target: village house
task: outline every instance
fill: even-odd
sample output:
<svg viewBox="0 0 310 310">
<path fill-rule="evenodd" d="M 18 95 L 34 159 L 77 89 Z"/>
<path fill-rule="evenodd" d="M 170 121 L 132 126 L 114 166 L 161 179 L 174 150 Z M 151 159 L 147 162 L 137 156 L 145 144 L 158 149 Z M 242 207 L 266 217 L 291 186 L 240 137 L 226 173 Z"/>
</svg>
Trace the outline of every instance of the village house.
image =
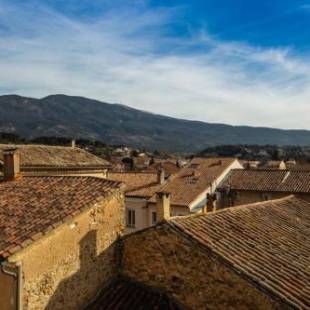
<svg viewBox="0 0 310 310">
<path fill-rule="evenodd" d="M 149 214 L 148 205 L 149 199 L 168 181 L 165 177 L 165 171 L 161 170 L 155 173 L 145 172 L 109 172 L 107 178 L 113 180 L 122 182 L 126 185 L 125 192 L 126 218 L 126 229 L 127 233 L 148 227 L 155 224 L 152 214 Z"/>
<path fill-rule="evenodd" d="M 119 173 L 109 173 L 108 178 L 114 180 L 121 181 L 127 185 L 125 202 L 126 206 L 126 214 L 127 232 L 133 232 L 156 224 L 158 220 L 157 208 L 161 209 L 162 197 L 165 197 L 164 203 L 168 205 L 169 211 L 169 216 L 177 216 L 186 215 L 193 213 L 202 212 L 207 205 L 207 194 L 214 194 L 218 184 L 224 179 L 231 169 L 242 168 L 241 164 L 234 158 L 194 158 L 187 166 L 179 171 L 179 173 L 167 177 L 164 170 L 160 170 L 156 173 L 141 173 L 137 172 Z"/>
<path fill-rule="evenodd" d="M 310 201 L 310 171 L 286 170 L 265 170 L 261 169 L 257 170 L 247 170 L 235 169 L 230 172 L 217 189 L 219 196 L 218 202 L 221 208 L 263 201 L 285 197 L 290 194 L 293 194 L 305 200 Z"/>
<path fill-rule="evenodd" d="M 194 213 L 204 212 L 208 202 L 207 198 L 215 200 L 213 208 L 216 208 L 216 197 L 212 199 L 212 196 L 215 192 L 216 188 L 231 170 L 242 167 L 238 160 L 234 158 L 193 158 L 190 163 L 177 174 L 168 182 L 161 187 L 160 190 L 149 199 L 148 209 L 150 214 L 157 214 L 158 205 L 161 201 L 160 197 L 161 193 L 165 193 L 167 198 L 165 202 L 168 206 L 169 210 L 169 216 L 182 216 Z"/>
<path fill-rule="evenodd" d="M 121 275 L 144 285 L 162 290 L 174 298 L 187 309 L 203 310 L 208 309 L 259 309 L 263 310 L 310 309 L 309 271 L 310 251 L 310 203 L 292 196 L 281 199 L 226 209 L 215 212 L 172 218 L 162 222 L 155 226 L 126 236 L 122 240 L 122 256 L 120 271 Z M 108 310 L 108 295 L 101 300 Z M 128 293 L 124 298 L 132 299 Z"/>
<path fill-rule="evenodd" d="M 107 170 L 111 165 L 109 162 L 73 145 L 70 147 L 41 145 L 22 145 L 0 144 L 0 170 L 3 170 L 3 162 L 4 160 L 2 152 L 9 148 L 18 148 L 20 155 L 20 170 L 23 175 L 69 175 L 94 176 L 104 178 L 106 175 Z"/>
<path fill-rule="evenodd" d="M 285 170 L 286 168 L 286 163 L 282 160 L 271 160 L 267 162 L 266 168 L 271 169 L 276 169 Z"/>
<path fill-rule="evenodd" d="M 29 176 L 21 174 L 19 163 L 28 163 L 29 158 L 23 160 L 16 149 L 6 149 L 3 156 L 4 166 L 4 177 L 0 184 L 0 310 L 6 310 L 49 309 L 53 310 L 62 309 L 70 310 L 81 309 L 89 303 L 103 284 L 116 276 L 118 271 L 117 256 L 117 241 L 124 229 L 124 197 L 121 183 L 96 177 L 84 176 Z M 30 154 L 25 151 L 21 154 Z"/>
</svg>

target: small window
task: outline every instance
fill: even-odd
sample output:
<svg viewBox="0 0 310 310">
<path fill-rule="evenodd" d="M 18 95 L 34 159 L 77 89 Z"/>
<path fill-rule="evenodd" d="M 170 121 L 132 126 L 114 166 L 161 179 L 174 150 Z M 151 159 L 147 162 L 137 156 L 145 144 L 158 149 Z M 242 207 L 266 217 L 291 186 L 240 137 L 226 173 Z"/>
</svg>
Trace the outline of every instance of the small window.
<svg viewBox="0 0 310 310">
<path fill-rule="evenodd" d="M 152 213 L 152 225 L 155 225 L 157 222 L 157 214 L 154 210 Z"/>
<path fill-rule="evenodd" d="M 135 226 L 135 210 L 129 209 L 127 211 L 127 227 L 129 227 L 134 228 Z"/>
</svg>

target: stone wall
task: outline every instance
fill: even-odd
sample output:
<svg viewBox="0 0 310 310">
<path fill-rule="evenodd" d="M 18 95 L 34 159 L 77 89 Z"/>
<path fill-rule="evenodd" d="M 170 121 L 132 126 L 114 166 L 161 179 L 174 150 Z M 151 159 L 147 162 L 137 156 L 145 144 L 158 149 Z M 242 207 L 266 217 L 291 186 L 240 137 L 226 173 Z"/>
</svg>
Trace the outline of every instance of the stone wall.
<svg viewBox="0 0 310 310">
<path fill-rule="evenodd" d="M 117 274 L 118 269 L 117 250 L 116 242 L 119 235 L 124 229 L 124 211 L 123 194 L 119 193 L 78 216 L 70 222 L 61 226 L 29 247 L 14 256 L 9 260 L 22 263 L 23 281 L 23 309 L 51 309 L 55 310 L 60 309 L 80 309 L 88 303 L 96 294 L 101 285 Z"/>
<path fill-rule="evenodd" d="M 167 224 L 165 224 L 128 236 L 123 239 L 122 258 L 122 271 L 123 275 L 133 278 L 146 284 L 164 289 L 187 307 L 194 309 L 262 309 L 266 310 L 271 309 L 287 309 L 273 300 L 235 272 L 224 264 L 210 252 L 203 248 L 197 243 L 191 242 L 173 231 Z"/>
</svg>

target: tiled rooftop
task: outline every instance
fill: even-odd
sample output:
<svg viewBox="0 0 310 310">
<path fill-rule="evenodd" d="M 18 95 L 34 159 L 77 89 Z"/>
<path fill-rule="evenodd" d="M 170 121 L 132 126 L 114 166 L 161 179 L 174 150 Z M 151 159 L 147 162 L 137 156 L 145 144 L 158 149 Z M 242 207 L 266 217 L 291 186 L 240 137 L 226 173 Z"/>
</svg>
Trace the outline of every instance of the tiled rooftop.
<svg viewBox="0 0 310 310">
<path fill-rule="evenodd" d="M 136 197 L 149 198 L 157 192 L 161 186 L 158 182 L 157 173 L 141 172 L 109 172 L 108 179 L 123 182 L 126 186 L 126 195 L 129 196 Z"/>
<path fill-rule="evenodd" d="M 205 215 L 197 215 L 172 219 L 168 223 L 174 230 L 192 240 L 198 241 L 202 246 L 216 254 L 235 270 L 243 275 L 257 286 L 268 292 L 273 296 L 277 296 L 289 304 L 299 309 L 310 309 L 310 204 L 293 196 L 287 198 L 232 208 Z"/>
<path fill-rule="evenodd" d="M 127 278 L 119 277 L 114 279 L 104 287 L 102 288 L 101 292 L 94 302 L 89 305 L 85 310 L 123 310 L 127 309 L 138 310 L 180 310 L 185 308 L 178 304 L 164 293 Z"/>
<path fill-rule="evenodd" d="M 154 161 L 156 162 L 154 163 L 146 169 L 146 171 L 155 172 L 161 169 L 162 169 L 168 174 L 174 174 L 178 173 L 181 169 L 177 164 L 177 160 L 173 160 L 169 159 L 171 160 Z"/>
<path fill-rule="evenodd" d="M 238 169 L 232 170 L 228 178 L 218 187 L 223 188 L 228 187 L 234 190 L 266 191 L 286 192 L 291 193 L 310 193 L 310 171 L 300 171 L 278 170 L 245 170 Z"/>
<path fill-rule="evenodd" d="M 236 159 L 234 158 L 194 158 L 188 166 L 189 167 L 184 168 L 176 175 L 166 185 L 162 186 L 160 190 L 171 194 L 171 204 L 183 206 L 188 206 L 192 202 L 212 184 L 217 178 L 221 176 L 224 172 Z M 152 202 L 156 202 L 156 198 L 154 195 L 150 201 Z"/>
<path fill-rule="evenodd" d="M 108 166 L 109 162 L 90 153 L 82 149 L 75 147 L 48 146 L 44 145 L 20 145 L 4 144 L 0 144 L 0 162 L 3 161 L 3 156 L 2 151 L 9 148 L 16 148 L 19 150 L 21 161 L 21 169 L 27 170 L 27 168 L 35 169 L 36 168 L 56 168 L 60 169 L 65 168 L 82 168 L 80 169 L 89 168 L 100 168 Z"/>
<path fill-rule="evenodd" d="M 15 253 L 52 229 L 58 226 L 108 196 L 120 187 L 121 183 L 90 177 L 25 177 L 16 181 L 0 182 L 0 256 L 7 257 Z"/>
</svg>

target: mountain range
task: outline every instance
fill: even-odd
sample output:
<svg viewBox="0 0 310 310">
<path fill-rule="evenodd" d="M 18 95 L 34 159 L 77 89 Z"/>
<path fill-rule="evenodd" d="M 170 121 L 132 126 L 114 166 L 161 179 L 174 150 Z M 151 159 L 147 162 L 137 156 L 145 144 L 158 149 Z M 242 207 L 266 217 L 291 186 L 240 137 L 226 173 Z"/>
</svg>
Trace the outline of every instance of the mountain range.
<svg viewBox="0 0 310 310">
<path fill-rule="evenodd" d="M 295 145 L 310 145 L 310 131 L 304 130 L 285 130 L 259 127 L 235 126 L 178 119 L 142 111 L 118 104 L 112 104 L 82 97 L 62 95 L 52 95 L 41 99 L 29 98 L 16 95 L 2 95 L 0 99 L 0 132 L 16 133 L 26 138 L 35 138 L 41 136 L 59 136 L 102 140 L 104 143 L 125 145 L 152 150 L 189 153 L 198 152 L 209 146 L 228 144 L 256 144 Z"/>
</svg>

